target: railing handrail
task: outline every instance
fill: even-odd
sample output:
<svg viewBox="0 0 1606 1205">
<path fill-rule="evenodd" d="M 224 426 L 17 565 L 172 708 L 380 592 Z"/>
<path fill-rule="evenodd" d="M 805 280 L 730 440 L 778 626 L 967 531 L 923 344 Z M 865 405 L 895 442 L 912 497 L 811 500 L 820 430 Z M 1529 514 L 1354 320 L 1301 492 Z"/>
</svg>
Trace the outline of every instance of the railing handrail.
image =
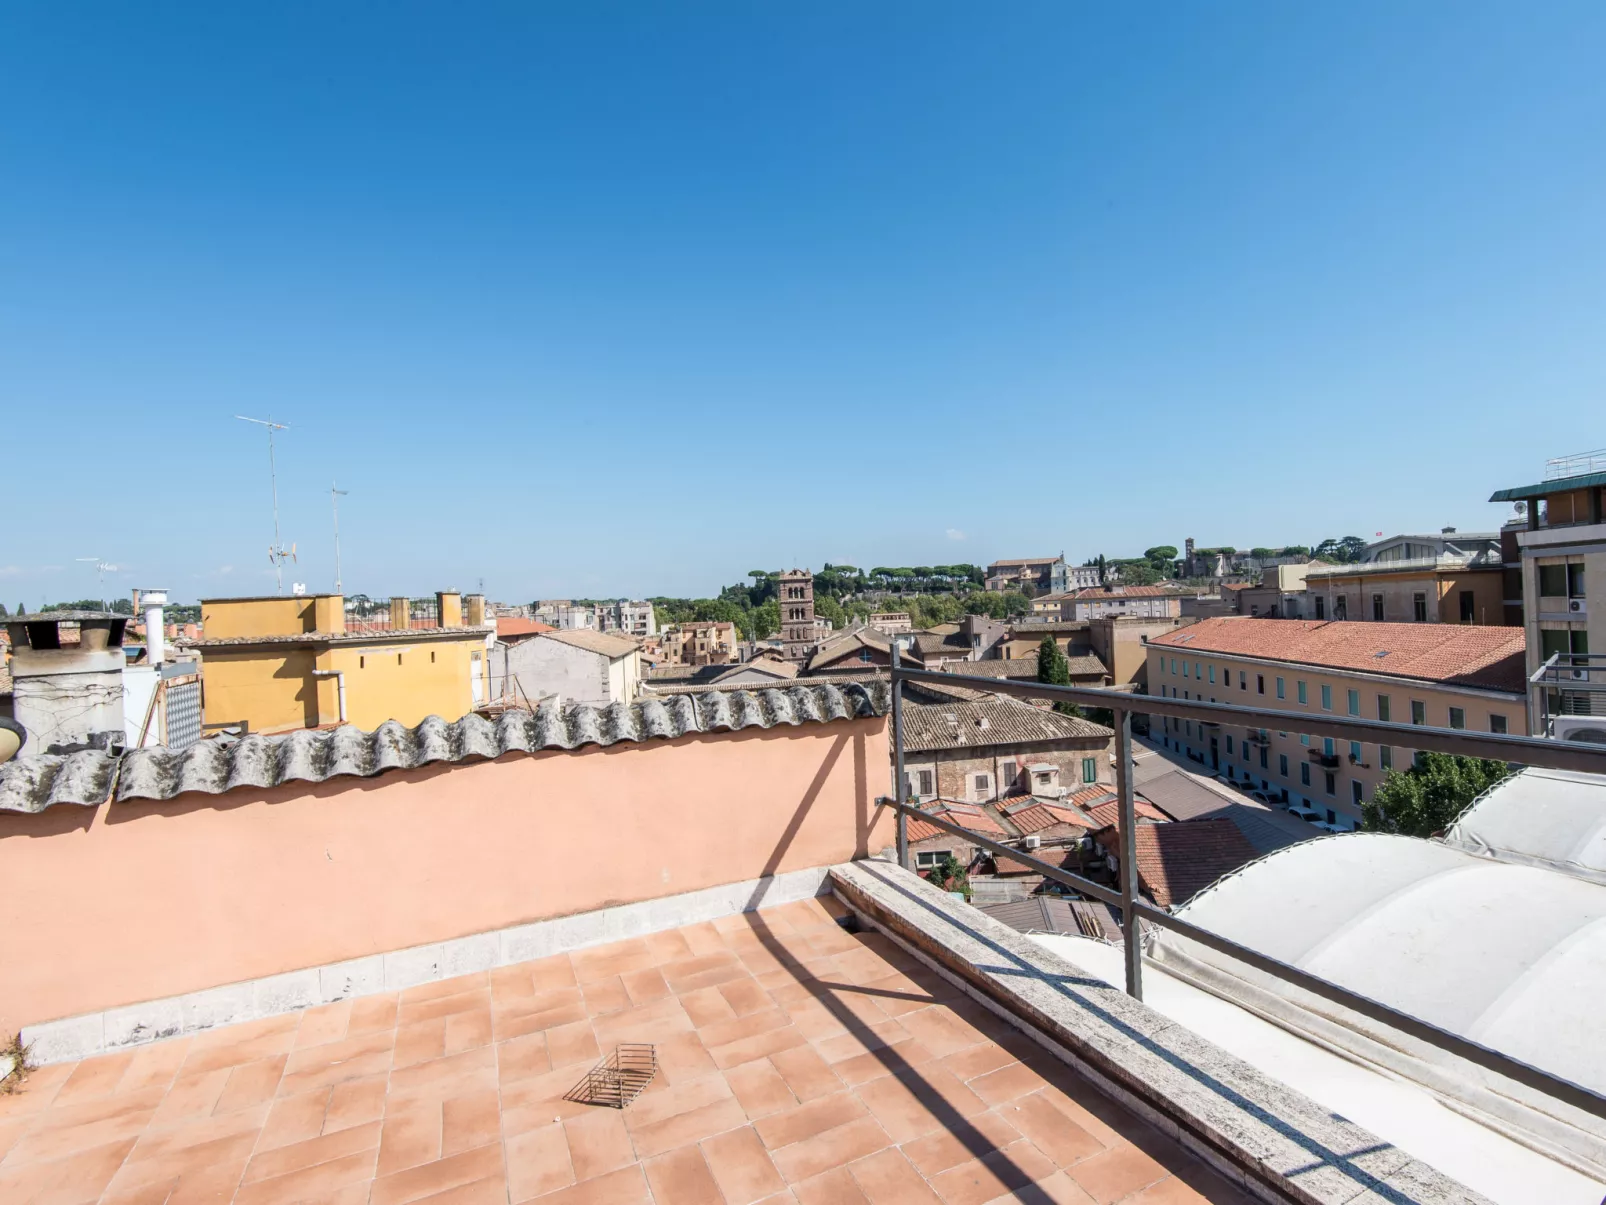
<svg viewBox="0 0 1606 1205">
<path fill-rule="evenodd" d="M 1013 682 L 905 668 L 894 645 L 891 664 L 894 792 L 904 792 L 902 688 L 904 682 L 969 685 L 992 693 L 1055 698 L 1111 710 L 1115 719 L 1117 787 L 1120 821 L 1120 890 L 1115 890 L 1055 866 L 1027 852 L 889 796 L 877 801 L 893 808 L 897 818 L 897 856 L 900 867 L 910 871 L 907 826 L 910 816 L 1027 866 L 1050 879 L 1122 910 L 1127 993 L 1142 1000 L 1141 921 L 1148 920 L 1227 956 L 1592 1115 L 1606 1120 L 1606 1096 L 1300 969 L 1175 916 L 1138 897 L 1134 831 L 1137 825 L 1132 770 L 1130 725 L 1132 713 L 1196 719 L 1203 713 L 1243 720 L 1254 716 L 1275 722 L 1296 718 L 1301 731 L 1352 739 L 1354 734 L 1410 737 L 1385 743 L 1451 753 L 1466 753 L 1553 768 L 1606 772 L 1606 751 L 1541 739 L 1350 719 L 1303 717 L 1298 713 L 1129 694 L 1107 689 Z"/>
<path fill-rule="evenodd" d="M 1240 725 L 1411 748 L 1424 751 L 1468 755 L 1553 769 L 1606 774 L 1606 749 L 1541 738 L 1395 723 L 1338 716 L 1330 713 L 1272 709 L 1127 693 L 1104 688 L 1067 686 L 912 669 L 896 665 L 891 669 L 891 682 L 928 682 L 1026 698 L 1052 698 L 1090 707 L 1191 720 L 1205 716 Z"/>
</svg>

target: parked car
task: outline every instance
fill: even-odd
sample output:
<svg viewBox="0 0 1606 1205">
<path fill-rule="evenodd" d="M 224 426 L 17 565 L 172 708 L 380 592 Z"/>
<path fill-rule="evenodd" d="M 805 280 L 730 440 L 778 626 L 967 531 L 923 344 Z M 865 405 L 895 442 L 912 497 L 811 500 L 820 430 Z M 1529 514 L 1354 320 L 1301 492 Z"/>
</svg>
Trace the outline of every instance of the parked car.
<svg viewBox="0 0 1606 1205">
<path fill-rule="evenodd" d="M 1274 801 L 1272 796 L 1266 791 L 1256 789 L 1249 792 L 1250 797 L 1257 801 L 1270 806 Z"/>
<path fill-rule="evenodd" d="M 1288 808 L 1291 814 L 1310 823 L 1315 824 L 1322 821 L 1322 814 L 1302 804 L 1293 804 Z"/>
</svg>

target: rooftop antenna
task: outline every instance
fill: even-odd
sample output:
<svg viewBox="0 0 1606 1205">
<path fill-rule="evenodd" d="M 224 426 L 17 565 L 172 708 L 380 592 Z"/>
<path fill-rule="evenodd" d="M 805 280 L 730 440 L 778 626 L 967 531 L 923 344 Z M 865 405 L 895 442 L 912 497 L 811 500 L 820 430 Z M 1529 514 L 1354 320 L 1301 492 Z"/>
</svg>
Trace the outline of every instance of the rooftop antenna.
<svg viewBox="0 0 1606 1205">
<path fill-rule="evenodd" d="M 276 476 L 274 440 L 275 431 L 289 429 L 287 425 L 268 420 L 263 420 L 235 414 L 235 419 L 267 427 L 270 453 L 270 485 L 272 490 L 274 529 L 274 539 L 269 551 L 276 575 L 277 592 L 283 594 L 282 561 L 294 556 L 293 550 L 285 550 L 281 545 L 277 508 Z"/>
<path fill-rule="evenodd" d="M 100 592 L 102 596 L 101 601 L 102 609 L 107 604 L 104 595 L 104 573 L 109 572 L 118 572 L 118 566 L 104 561 L 98 557 L 83 557 L 74 559 L 79 562 L 93 563 L 97 572 Z"/>
<path fill-rule="evenodd" d="M 339 490 L 332 480 L 331 493 L 334 527 L 334 543 L 336 566 L 335 593 L 343 594 L 341 575 L 338 518 L 338 497 L 349 495 L 349 491 Z"/>
</svg>

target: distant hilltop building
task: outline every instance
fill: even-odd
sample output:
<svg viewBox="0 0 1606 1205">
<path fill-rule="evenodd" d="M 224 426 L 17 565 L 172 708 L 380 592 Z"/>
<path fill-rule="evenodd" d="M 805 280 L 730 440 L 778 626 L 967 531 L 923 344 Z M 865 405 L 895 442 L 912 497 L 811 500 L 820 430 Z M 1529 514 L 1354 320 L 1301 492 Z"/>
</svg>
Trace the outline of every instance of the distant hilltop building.
<svg viewBox="0 0 1606 1205">
<path fill-rule="evenodd" d="M 1020 590 L 1029 585 L 1035 592 L 1062 593 L 1069 589 L 1098 585 L 1098 571 L 1096 566 L 1067 566 L 1063 553 L 1054 558 L 1019 558 L 998 560 L 989 565 L 986 572 L 985 588 L 990 591 Z"/>
</svg>

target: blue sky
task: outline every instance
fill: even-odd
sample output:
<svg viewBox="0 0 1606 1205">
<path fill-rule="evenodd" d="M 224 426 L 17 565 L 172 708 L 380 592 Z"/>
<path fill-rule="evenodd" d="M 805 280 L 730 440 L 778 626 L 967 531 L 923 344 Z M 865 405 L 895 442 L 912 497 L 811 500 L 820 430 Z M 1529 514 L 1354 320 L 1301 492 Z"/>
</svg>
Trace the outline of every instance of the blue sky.
<svg viewBox="0 0 1606 1205">
<path fill-rule="evenodd" d="M 312 590 L 333 582 L 329 484 L 339 478 L 345 586 L 377 595 L 483 585 L 493 597 L 712 592 L 756 567 L 943 563 L 1042 553 L 1130 555 L 1153 543 L 1274 543 L 1499 521 L 1488 493 L 1538 477 L 1545 457 L 1606 445 L 1606 6 L 1579 4 L 947 4 L 0 5 L 0 397 L 10 522 L 0 542 L 0 602 L 95 594 L 91 555 L 123 565 L 107 588 L 165 585 L 179 598 L 272 591 L 266 443 L 236 412 L 291 423 L 279 446 L 281 527 Z"/>
</svg>

